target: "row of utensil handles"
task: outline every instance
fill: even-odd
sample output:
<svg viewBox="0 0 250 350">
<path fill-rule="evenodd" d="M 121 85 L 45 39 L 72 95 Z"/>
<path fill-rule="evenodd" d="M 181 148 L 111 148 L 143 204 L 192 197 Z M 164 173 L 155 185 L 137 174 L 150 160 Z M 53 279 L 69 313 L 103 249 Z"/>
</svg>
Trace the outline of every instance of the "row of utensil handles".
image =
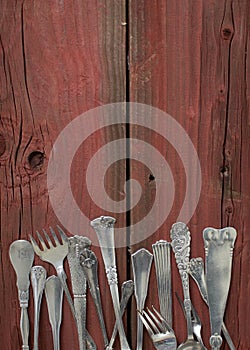
<svg viewBox="0 0 250 350">
<path fill-rule="evenodd" d="M 86 296 L 88 285 L 94 302 L 99 320 L 105 349 L 112 350 L 117 333 L 119 334 L 120 346 L 122 350 L 130 349 L 124 329 L 122 318 L 130 298 L 134 294 L 136 301 L 138 313 L 137 322 L 137 350 L 145 349 L 143 342 L 143 324 L 148 332 L 156 349 L 179 350 L 188 349 L 205 350 L 200 331 L 201 325 L 199 317 L 190 300 L 189 285 L 189 275 L 198 285 L 202 298 L 209 307 L 211 330 L 210 345 L 213 350 L 219 350 L 223 342 L 221 334 L 222 331 L 230 349 L 234 350 L 235 346 L 223 321 L 226 304 L 230 285 L 234 244 L 237 234 L 235 228 L 227 227 L 222 229 L 206 228 L 203 232 L 203 236 L 205 252 L 205 265 L 202 258 L 190 258 L 191 234 L 186 224 L 179 222 L 173 224 L 170 232 L 171 242 L 161 240 L 152 245 L 152 253 L 143 248 L 135 252 L 131 257 L 134 279 L 123 282 L 120 297 L 118 287 L 115 246 L 115 218 L 108 216 L 102 216 L 90 222 L 98 238 L 112 299 L 116 321 L 111 338 L 107 335 L 98 280 L 98 264 L 97 257 L 91 249 L 91 239 L 81 236 L 74 236 L 68 237 L 58 225 L 56 229 L 50 228 L 50 235 L 44 229 L 42 234 L 36 231 L 36 238 L 30 235 L 30 242 L 26 240 L 16 240 L 10 245 L 9 254 L 11 262 L 16 273 L 19 301 L 21 310 L 20 325 L 22 340 L 22 349 L 29 349 L 29 324 L 28 313 L 30 280 L 33 289 L 34 307 L 34 325 L 33 350 L 39 350 L 39 317 L 42 298 L 45 293 L 53 336 L 54 349 L 60 349 L 60 326 L 62 318 L 62 305 L 64 292 L 71 309 L 77 327 L 80 350 L 97 348 L 93 339 L 86 329 L 86 313 L 87 309 Z M 187 340 L 178 346 L 172 324 L 172 303 L 171 264 L 170 259 L 171 251 L 173 251 L 182 282 L 184 301 L 180 300 L 187 322 Z M 153 260 L 155 265 L 160 310 L 144 310 L 148 289 L 151 267 Z M 57 274 L 47 278 L 47 272 L 43 266 L 33 266 L 35 253 L 42 260 L 51 264 L 55 267 Z M 73 298 L 68 288 L 67 279 L 64 269 L 64 258 L 68 260 Z"/>
</svg>

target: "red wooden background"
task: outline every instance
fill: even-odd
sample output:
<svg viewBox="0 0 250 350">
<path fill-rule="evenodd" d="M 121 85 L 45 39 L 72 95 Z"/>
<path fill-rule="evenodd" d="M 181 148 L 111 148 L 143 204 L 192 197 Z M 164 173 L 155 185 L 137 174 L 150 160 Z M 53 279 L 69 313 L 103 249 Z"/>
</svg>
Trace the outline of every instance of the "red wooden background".
<svg viewBox="0 0 250 350">
<path fill-rule="evenodd" d="M 225 318 L 225 322 L 238 350 L 250 349 L 249 324 L 250 320 L 249 277 L 250 183 L 248 177 L 250 169 L 249 154 L 250 146 L 249 95 L 250 71 L 249 46 L 250 4 L 248 0 L 119 0 L 44 0 L 1 0 L 0 35 L 1 122 L 0 141 L 0 175 L 1 215 L 0 336 L 2 349 L 16 349 L 22 347 L 19 326 L 19 309 L 14 274 L 8 258 L 8 247 L 14 239 L 28 238 L 28 234 L 59 223 L 51 207 L 47 190 L 46 173 L 51 149 L 57 137 L 66 125 L 80 114 L 92 108 L 109 103 L 127 101 L 145 103 L 161 109 L 173 116 L 184 128 L 197 149 L 202 169 L 202 192 L 196 211 L 189 224 L 192 235 L 191 256 L 204 256 L 202 231 L 206 226 L 221 227 L 228 225 L 234 226 L 238 231 L 234 257 L 232 280 Z M 95 151 L 108 142 L 128 135 L 146 140 L 166 156 L 176 181 L 175 203 L 167 220 L 155 234 L 137 245 L 116 250 L 120 284 L 132 276 L 129 254 L 142 247 L 152 250 L 150 245 L 160 238 L 169 239 L 169 229 L 177 218 L 185 191 L 185 181 L 182 164 L 166 140 L 148 129 L 137 126 L 128 129 L 123 124 L 100 130 L 89 138 L 79 149 L 72 165 L 72 188 L 76 201 L 84 213 L 91 219 L 106 213 L 92 202 L 86 188 L 85 177 L 87 166 Z M 150 170 L 138 162 L 123 160 L 114 165 L 106 175 L 107 192 L 115 201 L 124 198 L 124 184 L 128 177 L 139 180 L 143 190 L 143 196 L 138 206 L 129 213 L 116 215 L 120 227 L 136 221 L 147 214 L 153 204 L 157 178 L 150 177 Z M 92 247 L 100 259 L 99 276 L 105 319 L 110 337 L 114 323 L 110 295 L 98 247 Z M 77 335 L 68 305 L 65 302 L 61 338 L 61 349 L 77 349 Z M 195 285 L 191 283 L 192 300 L 203 321 L 203 338 L 208 348 L 209 328 L 208 314 Z M 40 349 L 52 349 L 52 337 L 44 301 L 41 312 Z M 91 298 L 88 299 L 88 328 L 99 349 L 103 348 L 99 326 Z M 174 296 L 174 327 L 179 343 L 186 338 L 185 318 Z M 129 307 L 125 321 L 128 337 L 134 350 L 136 339 L 136 321 L 135 300 Z M 147 305 L 158 305 L 154 269 L 151 275 Z M 173 258 L 173 290 L 181 294 L 180 280 Z M 144 349 L 154 349 L 146 333 Z M 30 311 L 32 348 L 33 310 L 31 301 Z M 53 268 L 44 263 L 50 275 L 54 273 Z M 222 349 L 229 349 L 224 342 Z M 37 257 L 35 263 L 42 264 Z"/>
</svg>

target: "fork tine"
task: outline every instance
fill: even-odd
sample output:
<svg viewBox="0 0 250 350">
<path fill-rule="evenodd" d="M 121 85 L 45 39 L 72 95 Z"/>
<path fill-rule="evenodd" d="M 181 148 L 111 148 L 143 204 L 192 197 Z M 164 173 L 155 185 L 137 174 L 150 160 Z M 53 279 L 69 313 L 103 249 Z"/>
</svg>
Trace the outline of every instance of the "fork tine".
<svg viewBox="0 0 250 350">
<path fill-rule="evenodd" d="M 43 229 L 43 232 L 49 246 L 49 247 L 53 248 L 54 247 L 52 242 L 50 238 L 45 229 Z"/>
<path fill-rule="evenodd" d="M 57 225 L 57 228 L 63 243 L 67 243 L 68 242 L 68 238 L 65 233 L 59 225 Z"/>
<path fill-rule="evenodd" d="M 159 328 L 161 332 L 165 332 L 166 331 L 160 322 L 148 307 L 147 310 L 149 314 L 152 318 L 156 324 Z"/>
<path fill-rule="evenodd" d="M 36 232 L 38 239 L 39 240 L 44 251 L 48 249 L 46 245 L 44 240 L 38 231 L 36 231 Z"/>
<path fill-rule="evenodd" d="M 137 310 L 138 313 L 146 329 L 150 336 L 150 337 L 154 336 L 154 333 L 147 321 L 143 315 L 141 311 Z"/>
<path fill-rule="evenodd" d="M 40 255 L 41 251 L 41 250 L 38 245 L 35 239 L 30 235 L 29 236 L 30 240 L 34 250 L 37 255 Z"/>
<path fill-rule="evenodd" d="M 172 332 L 173 331 L 171 327 L 165 318 L 160 314 L 156 308 L 152 305 L 152 308 L 153 310 L 160 320 L 165 328 L 165 332 L 166 331 Z"/>
<path fill-rule="evenodd" d="M 50 227 L 50 231 L 56 245 L 57 247 L 60 243 L 56 234 L 52 227 Z"/>
<path fill-rule="evenodd" d="M 155 332 L 156 333 L 160 333 L 160 331 L 154 323 L 152 319 L 150 317 L 146 312 L 147 311 L 143 310 L 143 317 L 144 315 L 149 322 Z"/>
</svg>

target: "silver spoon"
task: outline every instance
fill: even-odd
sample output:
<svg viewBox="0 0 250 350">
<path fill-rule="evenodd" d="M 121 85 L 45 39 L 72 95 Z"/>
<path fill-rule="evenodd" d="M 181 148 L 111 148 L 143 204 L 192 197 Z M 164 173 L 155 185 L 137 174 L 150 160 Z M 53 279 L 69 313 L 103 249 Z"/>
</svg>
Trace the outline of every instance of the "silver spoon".
<svg viewBox="0 0 250 350">
<path fill-rule="evenodd" d="M 137 309 L 141 312 L 143 311 L 147 294 L 148 288 L 149 277 L 153 258 L 153 255 L 146 249 L 143 248 L 138 250 L 138 251 L 131 255 L 134 280 L 135 296 L 137 305 Z M 138 312 L 137 319 L 137 350 L 142 350 L 143 342 L 143 324 Z"/>
<path fill-rule="evenodd" d="M 191 241 L 190 233 L 187 226 L 181 222 L 173 224 L 170 234 L 172 241 L 172 248 L 175 255 L 176 263 L 179 270 L 180 275 L 182 283 L 184 298 L 184 304 L 186 316 L 187 324 L 187 332 L 188 334 L 187 339 L 185 342 L 178 346 L 178 350 L 203 350 L 202 345 L 194 339 L 193 332 L 191 313 L 191 304 L 189 288 L 189 280 L 188 269 L 190 250 L 190 239 Z"/>
<path fill-rule="evenodd" d="M 33 350 L 38 350 L 38 342 L 39 328 L 40 308 L 46 279 L 47 273 L 45 268 L 41 266 L 33 266 L 31 270 L 31 282 L 33 291 L 34 307 L 34 341 Z"/>
<path fill-rule="evenodd" d="M 45 293 L 47 304 L 49 316 L 49 318 L 52 330 L 54 347 L 54 350 L 60 350 L 60 329 L 62 317 L 62 309 L 63 293 L 63 289 L 60 281 L 58 277 L 53 275 L 46 280 L 45 287 Z"/>
<path fill-rule="evenodd" d="M 9 252 L 10 259 L 14 269 L 16 273 L 17 280 L 17 284 L 19 299 L 21 310 L 20 327 L 22 339 L 22 350 L 29 350 L 28 340 L 29 338 L 29 320 L 27 311 L 29 299 L 29 288 L 30 284 L 29 277 L 34 258 L 34 251 L 31 243 L 25 240 L 16 240 L 10 245 Z"/>
</svg>

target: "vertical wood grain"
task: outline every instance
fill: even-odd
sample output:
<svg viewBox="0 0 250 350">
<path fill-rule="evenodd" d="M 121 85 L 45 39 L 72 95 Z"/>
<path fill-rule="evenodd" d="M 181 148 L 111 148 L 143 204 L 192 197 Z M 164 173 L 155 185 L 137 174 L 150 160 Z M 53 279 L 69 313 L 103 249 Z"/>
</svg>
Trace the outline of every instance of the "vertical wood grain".
<svg viewBox="0 0 250 350">
<path fill-rule="evenodd" d="M 2 347 L 6 349 L 16 349 L 21 347 L 21 338 L 19 328 L 19 310 L 14 272 L 8 258 L 8 247 L 13 240 L 21 238 L 27 239 L 29 234 L 59 223 L 50 204 L 47 191 L 46 174 L 49 156 L 56 138 L 68 123 L 82 113 L 92 108 L 105 104 L 125 100 L 125 42 L 126 28 L 122 24 L 125 20 L 125 10 L 124 1 L 44 1 L 3 1 L 1 3 L 1 60 L 1 152 L 1 280 L 0 284 L 1 302 L 1 335 Z M 102 210 L 92 203 L 85 185 L 86 168 L 93 153 L 106 142 L 124 136 L 124 128 L 117 126 L 98 131 L 86 145 L 81 146 L 76 155 L 72 167 L 72 190 L 80 207 L 90 220 L 102 214 Z M 93 247 L 99 259 L 99 274 L 102 299 L 105 306 L 104 313 L 110 337 L 114 324 L 114 316 L 112 312 L 112 304 L 99 249 Z M 61 349 L 78 348 L 77 337 L 74 322 L 66 301 L 63 307 L 64 316 L 61 331 Z M 88 297 L 88 329 L 100 349 L 104 346 L 93 301 Z M 40 349 L 52 349 L 52 338 L 45 303 L 43 301 L 41 314 Z M 117 188 L 123 188 L 125 179 L 124 164 L 121 163 L 110 169 L 106 182 L 115 183 Z M 117 265 L 123 267 L 119 272 L 120 283 L 126 279 L 126 252 L 121 249 L 117 258 Z M 31 316 L 31 327 L 30 348 L 32 348 L 33 321 Z M 50 274 L 56 273 L 48 264 L 44 264 Z M 30 317 L 33 312 L 31 293 L 30 298 Z M 120 216 L 119 223 L 123 224 L 126 216 Z M 42 264 L 37 257 L 36 263 Z M 63 203 L 64 198 L 57 199 Z"/>
<path fill-rule="evenodd" d="M 1 305 L 0 336 L 2 347 L 6 349 L 16 349 L 22 345 L 19 327 L 19 309 L 14 273 L 9 263 L 8 248 L 13 240 L 21 238 L 28 239 L 28 234 L 59 223 L 50 204 L 47 188 L 47 166 L 53 144 L 63 128 L 82 113 L 97 106 L 126 100 L 151 105 L 168 113 L 186 130 L 198 153 L 202 171 L 202 192 L 196 211 L 188 224 L 192 234 L 191 257 L 204 256 L 202 231 L 206 226 L 220 227 L 231 225 L 238 231 L 234 257 L 232 281 L 225 318 L 228 328 L 238 350 L 249 349 L 249 250 L 249 207 L 250 187 L 248 178 L 249 168 L 249 79 L 250 75 L 249 46 L 249 0 L 168 0 L 139 0 L 133 1 L 93 0 L 20 1 L 0 0 L 0 184 L 1 214 L 0 255 L 1 259 L 0 294 Z M 117 261 L 120 284 L 132 274 L 126 267 L 130 261 L 128 253 L 144 247 L 152 251 L 151 245 L 158 239 L 170 239 L 169 230 L 177 218 L 185 196 L 186 182 L 183 164 L 174 147 L 161 136 L 148 128 L 132 125 L 134 116 L 129 114 L 131 126 L 120 125 L 98 130 L 79 148 L 72 162 L 71 181 L 74 197 L 81 210 L 91 219 L 103 214 L 116 215 L 118 227 L 137 222 L 147 215 L 154 203 L 158 179 L 151 170 L 136 160 L 122 160 L 113 165 L 106 174 L 105 182 L 108 195 L 118 201 L 124 198 L 124 184 L 128 176 L 141 184 L 142 194 L 140 201 L 131 212 L 118 215 L 104 211 L 95 204 L 88 193 L 85 178 L 88 164 L 95 152 L 108 142 L 126 136 L 146 141 L 159 151 L 169 164 L 175 183 L 175 201 L 166 222 L 149 238 L 131 247 L 117 249 Z M 99 248 L 92 247 L 99 259 L 99 279 L 106 323 L 109 337 L 115 324 L 111 300 Z M 77 349 L 77 335 L 67 302 L 63 306 L 64 317 L 61 331 L 62 349 Z M 203 323 L 203 339 L 209 349 L 209 313 L 199 295 L 196 285 L 191 280 L 191 297 Z M 181 309 L 173 294 L 173 324 L 179 343 L 186 338 L 186 323 Z M 88 297 L 88 328 L 99 349 L 104 348 L 92 299 Z M 46 307 L 43 301 L 41 316 L 40 345 L 41 349 L 52 349 L 52 340 Z M 136 308 L 134 298 L 125 323 L 134 350 L 136 342 Z M 146 306 L 158 305 L 155 273 L 153 265 Z M 181 282 L 172 256 L 173 290 L 182 295 Z M 31 293 L 30 297 L 31 341 L 32 348 L 33 310 Z M 144 152 L 143 148 L 130 145 L 129 154 Z M 145 333 L 145 349 L 152 350 L 153 344 Z M 164 211 L 169 199 L 167 194 L 159 209 Z M 50 274 L 56 273 L 50 265 L 42 263 Z M 221 350 L 228 350 L 228 346 L 224 343 Z M 114 347 L 120 349 L 117 340 Z M 42 264 L 37 257 L 35 263 Z M 148 157 L 154 157 L 153 151 Z"/>
<path fill-rule="evenodd" d="M 130 100 L 148 104 L 160 108 L 170 114 L 183 126 L 197 150 L 202 168 L 202 191 L 196 211 L 188 224 L 192 233 L 191 248 L 191 257 L 204 256 L 202 231 L 206 226 L 221 227 L 228 225 L 235 226 L 238 231 L 238 237 L 236 245 L 231 289 L 226 314 L 226 323 L 238 350 L 248 348 L 249 342 L 242 321 L 238 316 L 239 310 L 249 309 L 248 299 L 243 297 L 247 288 L 243 278 L 249 274 L 244 254 L 248 249 L 247 219 L 244 213 L 247 207 L 246 200 L 248 189 L 246 177 L 248 161 L 243 162 L 244 153 L 249 147 L 249 140 L 246 136 L 248 132 L 248 107 L 249 93 L 247 89 L 249 58 L 248 60 L 249 4 L 245 1 L 149 1 L 130 1 Z M 157 232 L 150 238 L 133 247 L 133 251 L 143 246 L 151 250 L 151 244 L 160 238 L 169 239 L 169 229 L 178 216 L 186 186 L 184 169 L 174 151 L 167 142 L 153 132 L 137 126 L 131 126 L 131 134 L 150 143 L 164 155 L 171 168 L 175 181 L 175 202 L 167 220 Z M 147 215 L 152 205 L 157 178 L 153 179 L 150 170 L 135 163 L 131 166 L 131 176 L 139 180 L 143 189 L 144 201 L 131 213 L 131 221 Z M 202 302 L 196 287 L 191 280 L 191 296 L 203 322 L 203 337 L 208 347 L 209 325 L 208 311 Z M 185 339 L 186 327 L 182 312 L 174 297 L 174 325 L 179 343 Z M 147 305 L 157 304 L 157 288 L 152 277 Z M 180 279 L 173 259 L 173 290 L 181 294 Z M 225 343 L 222 349 L 229 349 Z M 164 202 L 160 210 L 167 206 Z M 132 329 L 137 327 L 134 321 Z"/>
</svg>

